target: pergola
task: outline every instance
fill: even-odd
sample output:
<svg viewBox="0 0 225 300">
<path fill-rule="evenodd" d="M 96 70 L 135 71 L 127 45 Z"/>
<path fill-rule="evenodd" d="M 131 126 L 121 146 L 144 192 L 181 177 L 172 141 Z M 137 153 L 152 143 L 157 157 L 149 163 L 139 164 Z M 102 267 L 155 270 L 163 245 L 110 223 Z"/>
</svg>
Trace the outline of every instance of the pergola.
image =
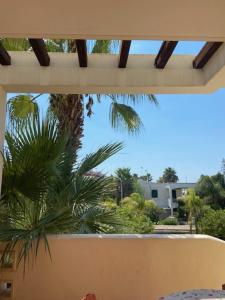
<svg viewBox="0 0 225 300">
<path fill-rule="evenodd" d="M 18 0 L 1 2 L 0 17 L 0 38 L 28 38 L 34 52 L 7 52 L 0 43 L 0 140 L 2 145 L 4 132 L 6 92 L 71 93 L 209 93 L 225 86 L 225 20 L 224 16 L 225 0 L 191 0 L 187 1 L 173 0 L 98 0 L 88 1 L 66 0 L 62 1 L 48 0 Z M 121 40 L 120 55 L 94 54 L 88 55 L 86 44 L 87 39 L 102 39 Z M 162 40 L 162 45 L 157 55 L 129 55 L 129 51 L 132 40 Z M 77 54 L 53 53 L 48 53 L 45 44 L 46 38 L 69 39 L 76 39 Z M 184 40 L 197 41 L 205 41 L 205 45 L 197 55 L 172 55 L 177 43 Z"/>
</svg>

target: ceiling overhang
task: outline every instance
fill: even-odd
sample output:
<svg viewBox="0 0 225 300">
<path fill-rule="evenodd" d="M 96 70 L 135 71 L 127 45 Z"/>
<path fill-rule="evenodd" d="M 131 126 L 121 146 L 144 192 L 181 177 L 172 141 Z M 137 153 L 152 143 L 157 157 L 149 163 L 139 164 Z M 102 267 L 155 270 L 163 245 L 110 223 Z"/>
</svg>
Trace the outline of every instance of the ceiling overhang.
<svg viewBox="0 0 225 300">
<path fill-rule="evenodd" d="M 197 69 L 193 68 L 193 61 L 196 56 L 188 55 L 173 55 L 168 62 L 165 69 L 157 69 L 155 66 L 155 55 L 129 55 L 129 57 L 126 68 L 118 68 L 119 59 L 118 55 L 103 54 L 94 54 L 88 55 L 88 67 L 84 68 L 80 66 L 79 57 L 72 53 L 68 54 L 64 53 L 49 53 L 51 64 L 45 67 L 41 66 L 36 57 L 34 52 L 9 52 L 12 64 L 8 66 L 0 65 L 0 85 L 8 92 L 29 92 L 52 93 L 98 93 L 102 94 L 113 93 L 132 93 L 136 94 L 149 93 L 209 93 L 225 86 L 225 42 L 210 59 L 203 69 Z"/>
<path fill-rule="evenodd" d="M 176 0 L 96 0 L 89 1 L 67 0 L 62 1 L 48 0 L 9 0 L 7 1 L 1 1 L 0 18 L 0 37 L 27 38 L 64 38 L 87 39 L 113 39 L 126 40 L 143 39 L 154 40 L 152 39 L 173 41 L 180 40 L 225 41 L 225 20 L 224 16 L 225 8 L 225 0 L 190 0 L 186 1 Z"/>
</svg>

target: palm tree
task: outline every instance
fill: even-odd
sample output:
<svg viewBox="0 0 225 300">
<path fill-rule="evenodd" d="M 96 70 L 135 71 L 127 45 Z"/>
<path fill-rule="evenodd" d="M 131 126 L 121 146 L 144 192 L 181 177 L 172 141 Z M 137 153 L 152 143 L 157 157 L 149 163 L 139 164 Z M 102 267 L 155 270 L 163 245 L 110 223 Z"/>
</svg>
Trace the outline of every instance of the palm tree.
<svg viewBox="0 0 225 300">
<path fill-rule="evenodd" d="M 118 168 L 115 172 L 115 178 L 117 181 L 117 189 L 121 197 L 117 196 L 117 201 L 119 205 L 122 199 L 123 198 L 129 196 L 133 191 L 133 176 L 132 176 L 130 168 Z"/>
<path fill-rule="evenodd" d="M 100 102 L 101 98 L 99 94 L 95 99 L 92 95 L 78 95 L 70 94 L 66 95 L 54 94 L 50 94 L 50 109 L 57 116 L 59 124 L 60 132 L 70 132 L 70 137 L 69 142 L 75 153 L 81 146 L 81 140 L 83 135 L 84 113 L 84 106 L 87 110 L 87 115 L 90 117 L 92 113 L 93 106 L 95 102 Z M 137 133 L 140 129 L 142 125 L 140 117 L 134 109 L 133 106 L 143 100 L 147 100 L 151 103 L 157 104 L 158 103 L 154 95 L 148 94 L 150 95 L 114 95 L 110 94 L 105 96 L 111 101 L 110 112 L 110 120 L 111 124 L 114 129 L 124 129 L 131 133 Z M 72 40 L 47 40 L 46 43 L 48 50 L 54 52 L 76 52 L 76 43 Z M 25 109 L 22 109 L 22 99 L 20 94 L 19 96 L 15 97 L 9 102 L 10 106 L 9 111 L 14 119 L 17 115 L 19 102 L 21 106 L 21 110 L 26 111 L 28 115 L 34 109 L 35 101 L 31 94 L 26 97 Z M 96 40 L 92 49 L 92 53 L 110 53 L 115 45 L 114 41 Z M 27 41 L 22 40 L 21 44 L 17 39 L 15 43 L 10 39 L 4 39 L 2 41 L 7 50 L 13 50 L 30 50 Z M 30 97 L 30 104 L 28 104 L 27 98 Z"/>
<path fill-rule="evenodd" d="M 24 261 L 24 266 L 31 253 L 36 257 L 39 249 L 40 241 L 44 241 L 47 250 L 50 254 L 48 242 L 48 234 L 73 233 L 93 233 L 106 232 L 119 224 L 113 212 L 108 210 L 101 204 L 101 200 L 111 192 L 112 186 L 111 179 L 103 176 L 97 178 L 86 176 L 88 172 L 122 149 L 122 143 L 108 144 L 100 148 L 95 152 L 88 155 L 78 164 L 74 165 L 74 153 L 67 148 L 68 136 L 60 134 L 56 122 L 48 118 L 42 121 L 38 118 L 30 118 L 25 124 L 16 126 L 13 130 L 9 129 L 6 133 L 6 143 L 3 155 L 4 160 L 2 193 L 0 201 L 0 241 L 5 243 L 5 255 L 18 246 L 18 262 Z"/>
<path fill-rule="evenodd" d="M 176 182 L 179 180 L 179 179 L 176 173 L 175 169 L 174 169 L 170 167 L 169 167 L 165 169 L 162 176 L 159 178 L 158 182 L 161 183 Z"/>
<path fill-rule="evenodd" d="M 204 208 L 202 199 L 198 196 L 196 194 L 194 189 L 189 189 L 185 198 L 186 206 L 189 213 L 188 219 L 189 221 L 191 234 L 193 230 L 193 219 L 195 224 L 196 233 L 199 233 L 199 223 L 203 213 L 203 210 Z"/>
</svg>

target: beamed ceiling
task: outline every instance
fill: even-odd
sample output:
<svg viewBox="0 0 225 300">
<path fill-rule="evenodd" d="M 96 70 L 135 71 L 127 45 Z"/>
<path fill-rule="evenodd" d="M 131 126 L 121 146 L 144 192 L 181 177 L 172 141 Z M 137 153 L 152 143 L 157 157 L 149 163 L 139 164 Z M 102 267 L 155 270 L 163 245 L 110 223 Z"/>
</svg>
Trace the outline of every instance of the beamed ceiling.
<svg viewBox="0 0 225 300">
<path fill-rule="evenodd" d="M 136 1 L 124 0 L 102 0 L 88 1 L 66 0 L 62 1 L 48 0 L 19 0 L 17 1 L 2 1 L 0 12 L 0 38 L 27 38 L 33 51 L 18 53 L 8 52 L 0 43 L 0 84 L 8 91 L 22 91 L 105 92 L 137 93 L 150 92 L 173 92 L 177 93 L 196 92 L 211 92 L 221 87 L 225 87 L 225 56 L 225 20 L 224 16 L 225 6 L 225 0 L 191 0 L 187 1 L 173 0 L 140 0 Z M 88 39 L 112 39 L 121 41 L 120 51 L 118 55 L 107 55 L 100 54 L 88 55 L 86 41 Z M 77 54 L 52 53 L 48 53 L 45 43 L 46 38 L 68 38 L 76 41 Z M 161 40 L 162 44 L 157 55 L 129 55 L 132 40 L 136 39 L 141 40 Z M 205 45 L 196 56 L 186 55 L 173 55 L 176 45 L 184 40 L 195 41 L 205 41 Z M 18 76 L 14 76 L 15 72 Z"/>
</svg>

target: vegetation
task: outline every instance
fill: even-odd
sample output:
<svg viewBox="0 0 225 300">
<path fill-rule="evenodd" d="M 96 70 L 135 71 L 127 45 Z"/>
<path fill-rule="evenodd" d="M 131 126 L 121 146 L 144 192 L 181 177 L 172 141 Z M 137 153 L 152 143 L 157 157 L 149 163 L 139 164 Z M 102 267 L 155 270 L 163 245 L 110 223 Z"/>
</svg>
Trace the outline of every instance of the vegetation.
<svg viewBox="0 0 225 300">
<path fill-rule="evenodd" d="M 177 175 L 175 170 L 173 168 L 169 167 L 165 169 L 162 176 L 159 178 L 158 182 L 163 183 L 168 183 L 177 182 L 179 179 Z"/>
<path fill-rule="evenodd" d="M 163 214 L 163 209 L 157 206 L 155 202 L 152 200 L 146 200 L 145 203 L 145 207 L 144 209 L 145 213 L 150 219 L 153 223 L 158 224 Z"/>
<path fill-rule="evenodd" d="M 125 168 L 118 168 L 115 172 L 115 176 L 114 176 L 116 187 L 117 185 L 117 195 L 116 193 L 117 202 L 119 203 L 122 198 L 129 196 L 133 193 L 137 193 L 143 196 L 144 196 L 144 190 L 139 181 L 140 179 L 146 181 L 151 181 L 152 177 L 150 173 L 146 173 L 146 175 L 139 176 L 139 175 L 135 173 L 133 174 L 131 173 L 131 169 L 127 167 L 123 167 Z"/>
<path fill-rule="evenodd" d="M 193 189 L 189 189 L 186 196 L 185 197 L 185 203 L 187 208 L 188 214 L 188 219 L 190 226 L 190 230 L 192 234 L 193 228 L 193 222 L 195 225 L 196 233 L 198 233 L 200 232 L 200 228 L 199 224 L 203 215 L 203 210 L 204 206 L 203 205 L 203 201 L 200 197 L 196 195 L 195 191 Z"/>
<path fill-rule="evenodd" d="M 201 221 L 201 232 L 218 238 L 225 240 L 225 210 L 218 210 L 208 209 Z"/>
<path fill-rule="evenodd" d="M 122 221 L 122 225 L 119 229 L 110 231 L 113 233 L 151 233 L 153 230 L 153 223 L 149 215 L 149 211 L 150 209 L 148 205 L 148 200 L 144 200 L 142 196 L 137 193 L 131 193 L 130 197 L 126 197 L 122 200 L 121 205 L 117 205 L 113 200 L 109 200 L 104 202 L 104 206 L 114 211 L 118 219 Z"/>
<path fill-rule="evenodd" d="M 178 221 L 176 217 L 168 217 L 166 218 L 161 221 L 160 222 L 161 225 L 178 225 Z"/>
<path fill-rule="evenodd" d="M 177 198 L 178 205 L 177 212 L 176 210 L 178 220 L 180 224 L 186 224 L 187 221 L 188 223 L 188 209 L 185 201 L 185 197 L 179 197 L 181 198 Z"/>
<path fill-rule="evenodd" d="M 150 173 L 146 173 L 146 175 L 139 176 L 138 178 L 143 180 L 146 181 L 151 182 L 153 179 L 152 175 Z"/>
<path fill-rule="evenodd" d="M 72 233 L 89 233 L 108 232 L 109 228 L 115 228 L 119 225 L 119 221 L 113 210 L 109 210 L 102 206 L 101 202 L 112 189 L 111 179 L 103 176 L 97 178 L 86 176 L 87 172 L 94 168 L 119 151 L 122 147 L 121 143 L 109 144 L 100 148 L 95 152 L 88 155 L 79 163 L 74 164 L 74 153 L 68 149 L 68 136 L 59 134 L 59 128 L 54 120 L 48 119 L 41 121 L 37 118 L 31 118 L 24 124 L 8 129 L 5 136 L 6 142 L 4 154 L 3 184 L 0 205 L 1 218 L 0 227 L 0 240 L 6 242 L 5 253 L 19 245 L 19 262 L 24 259 L 24 264 L 32 251 L 37 255 L 41 239 L 50 253 L 47 234 Z"/>
<path fill-rule="evenodd" d="M 225 182 L 224 175 L 220 173 L 217 174 L 213 176 L 207 176 L 201 175 L 201 176 L 195 188 L 196 193 L 201 197 L 206 204 L 211 206 L 214 209 L 224 209 L 225 207 Z"/>
<path fill-rule="evenodd" d="M 117 181 L 117 188 L 118 194 L 117 198 L 121 200 L 121 199 L 130 195 L 133 191 L 133 179 L 130 168 L 118 168 L 115 173 L 115 177 Z"/>
</svg>

